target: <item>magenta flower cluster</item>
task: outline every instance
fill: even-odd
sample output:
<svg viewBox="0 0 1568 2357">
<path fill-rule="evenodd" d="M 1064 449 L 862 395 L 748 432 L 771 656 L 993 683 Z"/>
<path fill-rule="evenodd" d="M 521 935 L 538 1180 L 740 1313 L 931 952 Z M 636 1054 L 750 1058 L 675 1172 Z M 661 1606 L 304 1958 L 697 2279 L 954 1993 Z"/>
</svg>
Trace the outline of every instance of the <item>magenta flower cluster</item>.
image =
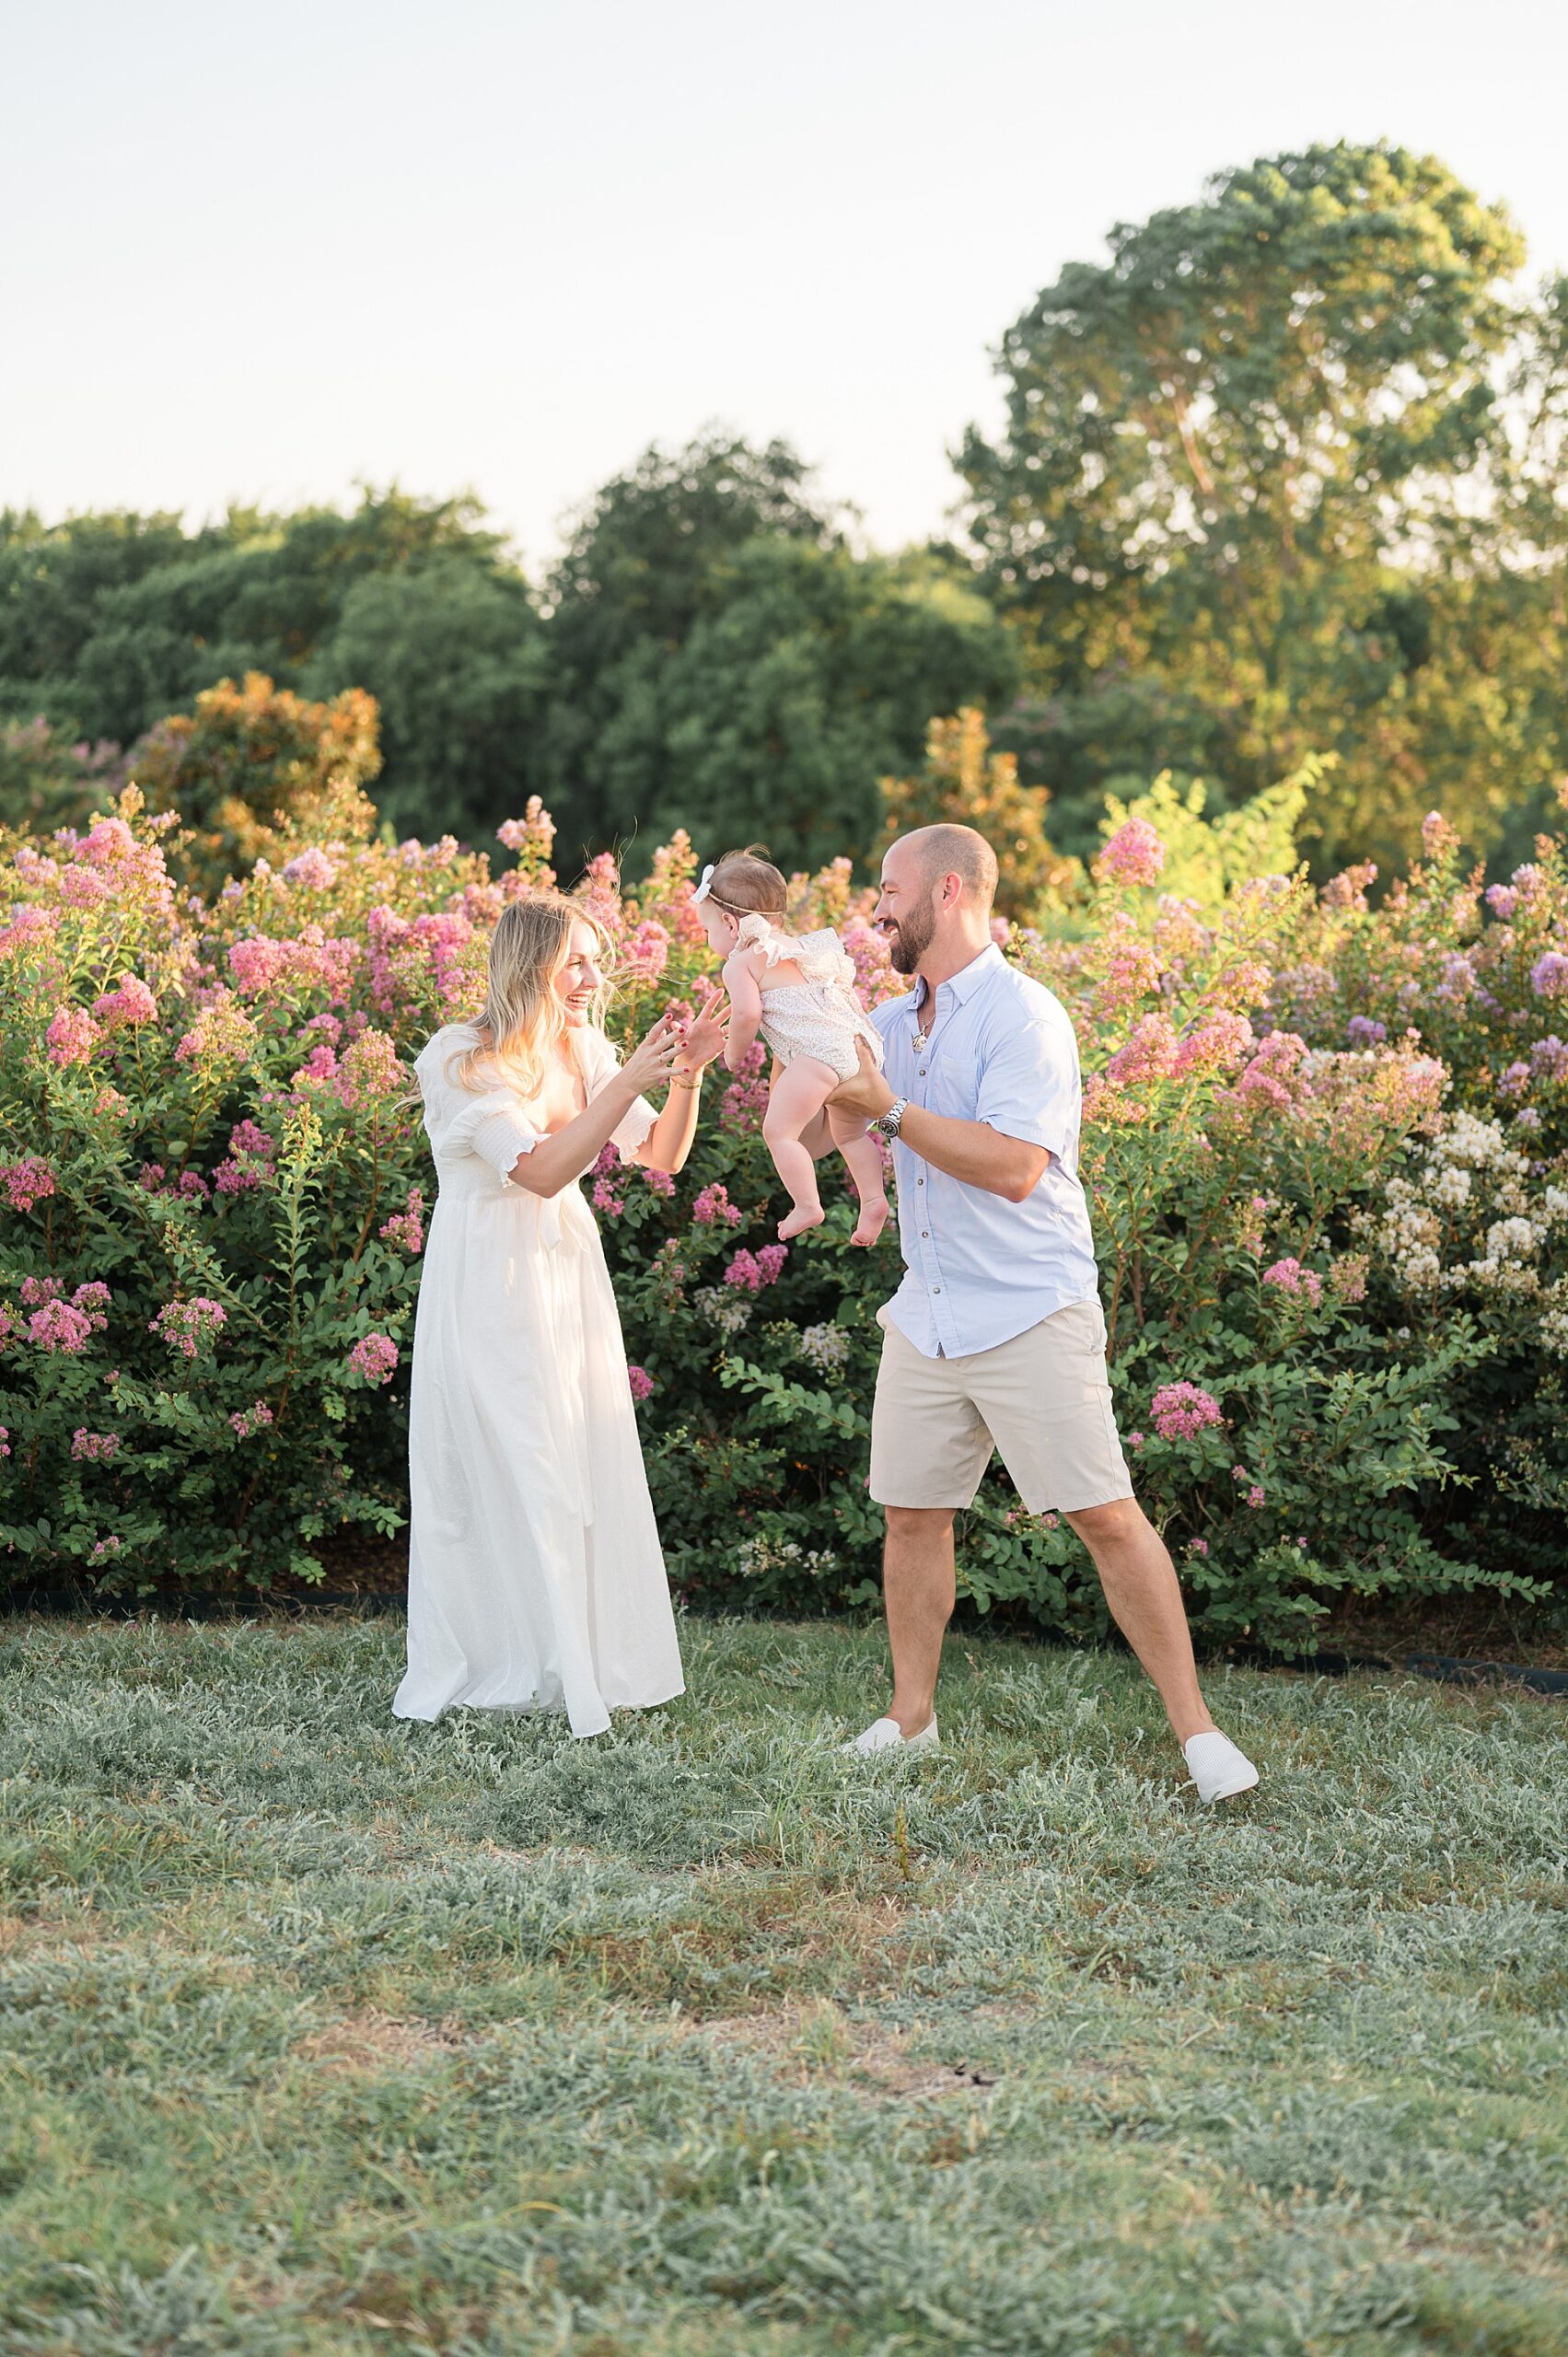
<svg viewBox="0 0 1568 2357">
<path fill-rule="evenodd" d="M 348 1364 L 352 1371 L 367 1384 L 379 1385 L 389 1380 L 399 1364 L 400 1353 L 396 1343 L 387 1334 L 372 1331 L 362 1338 L 348 1353 Z"/>
<path fill-rule="evenodd" d="M 740 1209 L 730 1202 L 726 1188 L 722 1182 L 715 1182 L 700 1189 L 693 1201 L 691 1215 L 693 1223 L 700 1225 L 721 1223 L 733 1226 L 741 1225 L 742 1215 Z"/>
<path fill-rule="evenodd" d="M 416 1186 L 409 1190 L 405 1210 L 389 1217 L 377 1231 L 381 1239 L 394 1244 L 412 1257 L 422 1253 L 424 1237 L 424 1201 L 423 1190 Z"/>
<path fill-rule="evenodd" d="M 755 1254 L 744 1248 L 736 1254 L 724 1271 L 724 1283 L 754 1294 L 777 1282 L 788 1259 L 788 1247 L 782 1243 L 772 1243 L 761 1248 Z"/>
<path fill-rule="evenodd" d="M 1210 1392 L 1184 1379 L 1159 1388 L 1151 1400 L 1151 1419 L 1158 1434 L 1166 1440 L 1194 1439 L 1204 1429 L 1222 1425 L 1225 1420 L 1218 1401 Z"/>
<path fill-rule="evenodd" d="M 634 1402 L 640 1403 L 650 1396 L 656 1387 L 654 1380 L 644 1367 L 638 1364 L 628 1364 L 628 1377 L 632 1397 Z"/>
<path fill-rule="evenodd" d="M 54 1195 L 57 1189 L 54 1175 L 48 1163 L 41 1157 L 30 1156 L 16 1164 L 0 1166 L 0 1185 L 4 1185 L 11 1208 L 23 1213 L 30 1212 L 38 1202 Z"/>
<path fill-rule="evenodd" d="M 258 1431 L 272 1425 L 274 1420 L 272 1409 L 265 1401 L 258 1400 L 250 1409 L 230 1413 L 227 1421 L 238 1438 L 243 1441 Z"/>
<path fill-rule="evenodd" d="M 110 1462 L 117 1455 L 121 1446 L 121 1436 L 116 1434 L 97 1434 L 82 1426 L 74 1431 L 71 1454 L 74 1460 L 91 1462 Z"/>
<path fill-rule="evenodd" d="M 157 1335 L 172 1349 L 191 1361 L 205 1352 L 226 1322 L 227 1312 L 219 1303 L 205 1296 L 198 1295 L 189 1299 L 173 1301 L 166 1305 L 149 1323 L 148 1330 Z"/>
</svg>

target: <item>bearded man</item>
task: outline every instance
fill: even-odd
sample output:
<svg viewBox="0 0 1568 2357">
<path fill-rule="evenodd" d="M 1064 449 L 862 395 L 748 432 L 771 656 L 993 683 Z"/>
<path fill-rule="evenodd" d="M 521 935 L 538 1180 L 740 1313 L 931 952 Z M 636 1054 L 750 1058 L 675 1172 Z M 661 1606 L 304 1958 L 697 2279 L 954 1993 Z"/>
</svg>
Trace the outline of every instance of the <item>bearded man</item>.
<svg viewBox="0 0 1568 2357">
<path fill-rule="evenodd" d="M 1090 1219 L 1078 1169 L 1082 1079 L 1072 1022 L 1054 994 L 1005 961 L 991 933 L 998 862 L 983 837 L 968 827 L 937 824 L 899 837 L 884 858 L 876 919 L 900 973 L 916 977 L 914 989 L 872 1013 L 886 1047 L 883 1071 L 862 1046 L 862 1070 L 832 1100 L 875 1122 L 892 1145 L 905 1276 L 879 1316 L 885 1337 L 873 1415 L 870 1492 L 885 1511 L 884 1589 L 894 1677 L 889 1711 L 844 1748 L 856 1756 L 935 1747 L 939 1740 L 935 1703 L 943 1638 L 955 1604 L 954 1516 L 970 1504 L 995 1446 L 1028 1511 L 1058 1510 L 1089 1550 L 1113 1618 L 1159 1693 L 1201 1799 L 1208 1805 L 1255 1786 L 1259 1771 L 1214 1724 L 1202 1698 L 1180 1590 L 1168 1551 L 1135 1501 L 1114 1417 Z"/>
</svg>

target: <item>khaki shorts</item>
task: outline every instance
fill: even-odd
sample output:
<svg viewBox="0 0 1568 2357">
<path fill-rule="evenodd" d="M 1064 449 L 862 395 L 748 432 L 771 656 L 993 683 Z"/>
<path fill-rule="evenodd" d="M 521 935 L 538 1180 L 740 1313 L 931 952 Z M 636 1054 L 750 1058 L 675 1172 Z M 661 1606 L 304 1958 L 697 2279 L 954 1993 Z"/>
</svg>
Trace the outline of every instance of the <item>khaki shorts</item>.
<svg viewBox="0 0 1568 2357">
<path fill-rule="evenodd" d="M 926 1357 L 883 1315 L 885 1338 L 873 1411 L 870 1494 L 881 1505 L 960 1509 L 970 1504 L 995 1446 L 1027 1509 L 1076 1512 L 1132 1496 L 1132 1488 L 1116 1429 L 1105 1355 L 1106 1327 L 1098 1301 L 1068 1306 L 996 1348 L 961 1357 Z"/>
</svg>

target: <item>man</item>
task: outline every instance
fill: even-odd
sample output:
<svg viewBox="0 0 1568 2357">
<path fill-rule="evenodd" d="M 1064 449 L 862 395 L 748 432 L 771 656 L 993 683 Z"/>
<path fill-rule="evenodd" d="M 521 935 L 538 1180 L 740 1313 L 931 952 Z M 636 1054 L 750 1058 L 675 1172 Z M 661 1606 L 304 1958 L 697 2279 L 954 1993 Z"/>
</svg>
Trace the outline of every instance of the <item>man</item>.
<svg viewBox="0 0 1568 2357">
<path fill-rule="evenodd" d="M 990 932 L 998 863 L 982 836 L 967 827 L 938 824 L 898 838 L 884 859 L 877 918 L 899 973 L 917 976 L 915 990 L 873 1012 L 887 1050 L 882 1074 L 863 1047 L 861 1074 L 834 1100 L 872 1120 L 893 1144 L 905 1278 L 879 1317 L 886 1334 L 874 1406 L 870 1491 L 886 1511 L 885 1596 L 895 1680 L 889 1711 L 846 1748 L 858 1753 L 936 1747 L 935 1697 L 943 1638 L 955 1601 L 954 1516 L 970 1504 L 995 1445 L 1028 1510 L 1059 1509 L 1090 1552 L 1114 1619 L 1159 1692 L 1202 1800 L 1210 1804 L 1254 1786 L 1259 1771 L 1214 1724 L 1200 1692 L 1184 1608 L 1170 1555 L 1135 1501 L 1114 1422 L 1091 1228 L 1076 1167 L 1082 1091 L 1074 1034 L 1060 1001 L 1005 960 Z"/>
</svg>

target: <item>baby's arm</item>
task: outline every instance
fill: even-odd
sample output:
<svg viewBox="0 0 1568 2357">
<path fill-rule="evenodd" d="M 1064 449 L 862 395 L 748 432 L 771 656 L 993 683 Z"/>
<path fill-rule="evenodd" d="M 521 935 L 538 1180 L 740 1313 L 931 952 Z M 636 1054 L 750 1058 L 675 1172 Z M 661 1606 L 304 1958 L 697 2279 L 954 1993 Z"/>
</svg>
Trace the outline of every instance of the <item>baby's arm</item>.
<svg viewBox="0 0 1568 2357">
<path fill-rule="evenodd" d="M 758 972 L 759 961 L 755 951 L 738 950 L 726 962 L 721 975 L 730 1004 L 731 1014 L 725 1055 L 726 1064 L 732 1072 L 739 1070 L 757 1036 L 763 1009 Z"/>
</svg>

